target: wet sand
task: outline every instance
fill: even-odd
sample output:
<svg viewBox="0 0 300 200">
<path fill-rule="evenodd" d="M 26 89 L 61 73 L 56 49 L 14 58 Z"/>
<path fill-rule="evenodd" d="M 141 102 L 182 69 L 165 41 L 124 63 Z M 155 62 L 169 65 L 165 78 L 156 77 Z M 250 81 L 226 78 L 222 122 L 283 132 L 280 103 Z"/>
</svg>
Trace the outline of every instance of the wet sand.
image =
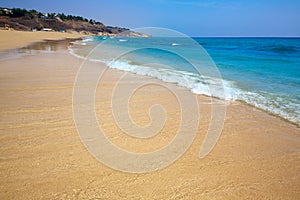
<svg viewBox="0 0 300 200">
<path fill-rule="evenodd" d="M 0 60 L 0 96 L 0 177 L 0 199 L 300 199 L 300 139 L 298 127 L 279 118 L 240 102 L 227 102 L 227 113 L 222 134 L 215 148 L 203 159 L 199 159 L 199 151 L 209 126 L 211 111 L 210 98 L 199 95 L 195 96 L 199 102 L 200 122 L 196 136 L 191 146 L 182 157 L 168 167 L 151 173 L 139 174 L 124 173 L 110 168 L 95 159 L 82 144 L 73 120 L 72 105 L 72 92 L 77 71 L 83 61 L 68 54 L 64 46 L 60 46 L 56 51 L 38 53 L 17 58 Z M 129 103 L 133 121 L 142 127 L 149 123 L 148 108 L 155 103 L 162 104 L 168 113 L 164 128 L 159 134 L 148 139 L 139 140 L 126 136 L 116 125 L 112 113 L 110 97 L 117 82 L 125 73 L 111 69 L 106 71 L 98 86 L 95 96 L 95 110 L 100 123 L 111 142 L 124 149 L 136 152 L 149 152 L 167 145 L 174 136 L 180 120 L 180 107 L 176 98 L 162 87 L 151 86 L 137 91 Z M 146 79 L 164 85 L 160 81 L 135 75 L 130 73 L 122 83 L 124 87 L 130 87 L 133 83 L 140 82 Z M 87 63 L 92 68 L 106 68 L 100 63 Z M 169 84 L 173 89 L 185 93 L 185 89 Z M 122 98 L 115 101 L 122 102 Z"/>
<path fill-rule="evenodd" d="M 57 32 L 32 32 L 18 31 L 4 30 L 0 30 L 0 51 L 3 51 L 7 49 L 20 48 L 26 46 L 30 43 L 39 42 L 45 40 L 60 40 L 68 38 L 77 38 L 84 37 L 84 35 L 78 34 L 63 33 Z"/>
</svg>

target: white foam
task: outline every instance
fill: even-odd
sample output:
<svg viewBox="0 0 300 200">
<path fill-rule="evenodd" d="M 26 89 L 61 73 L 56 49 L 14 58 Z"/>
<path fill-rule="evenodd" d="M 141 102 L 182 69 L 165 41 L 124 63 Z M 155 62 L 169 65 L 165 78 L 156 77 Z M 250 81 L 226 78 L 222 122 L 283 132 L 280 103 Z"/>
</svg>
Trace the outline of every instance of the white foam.
<svg viewBox="0 0 300 200">
<path fill-rule="evenodd" d="M 182 44 L 175 43 L 170 44 L 173 46 L 180 46 Z"/>
<path fill-rule="evenodd" d="M 82 41 L 76 41 L 74 42 L 69 42 L 72 44 L 77 45 L 81 45 L 82 43 Z"/>
<path fill-rule="evenodd" d="M 83 39 L 82 41 L 83 43 L 90 42 L 94 41 L 94 37 L 93 36 L 89 36 L 84 38 Z"/>
<path fill-rule="evenodd" d="M 241 90 L 237 90 L 238 94 L 237 95 L 237 99 L 241 100 L 250 104 L 256 107 L 274 114 L 282 117 L 292 122 L 296 123 L 300 126 L 300 113 L 299 104 L 293 102 L 285 97 L 281 97 L 277 95 L 268 93 L 269 94 L 263 93 L 252 92 Z"/>
<path fill-rule="evenodd" d="M 86 37 L 81 40 L 76 40 L 78 41 L 71 42 L 71 44 L 78 45 L 82 45 L 83 46 L 87 45 L 88 42 L 90 42 L 94 41 L 94 38 L 91 36 L 87 37 Z"/>
<path fill-rule="evenodd" d="M 68 49 L 69 53 L 75 57 L 81 59 L 85 59 L 85 57 L 80 55 L 76 54 L 74 49 L 73 48 L 69 46 Z"/>
<path fill-rule="evenodd" d="M 160 69 L 149 67 L 136 65 L 132 65 L 126 62 L 122 61 L 112 61 L 114 62 L 107 63 L 109 67 L 125 71 L 129 71 L 137 74 L 142 75 L 153 77 L 169 83 L 174 83 L 180 86 L 190 89 L 192 93 L 199 94 L 203 94 L 209 96 L 217 97 L 221 99 L 229 100 L 233 100 L 233 96 L 229 93 L 230 89 L 228 87 L 226 90 L 226 85 L 231 85 L 228 83 L 224 84 L 225 81 L 221 79 L 203 76 L 197 75 L 189 72 L 183 71 L 178 71 L 170 69 Z"/>
</svg>

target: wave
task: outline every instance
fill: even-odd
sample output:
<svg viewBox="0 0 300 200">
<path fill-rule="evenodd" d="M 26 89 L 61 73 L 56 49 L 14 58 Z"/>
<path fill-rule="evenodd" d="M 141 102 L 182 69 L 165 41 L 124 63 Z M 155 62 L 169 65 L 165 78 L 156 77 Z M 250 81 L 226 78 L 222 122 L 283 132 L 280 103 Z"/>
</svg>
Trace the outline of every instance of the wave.
<svg viewBox="0 0 300 200">
<path fill-rule="evenodd" d="M 77 54 L 76 55 L 75 50 L 76 49 L 72 48 L 72 46 L 69 46 L 68 49 L 69 53 L 75 57 L 81 59 L 85 59 L 85 57 Z"/>
<path fill-rule="evenodd" d="M 153 77 L 168 83 L 174 83 L 182 87 L 189 89 L 192 93 L 197 94 L 215 97 L 225 100 L 239 100 L 284 118 L 299 125 L 300 125 L 300 109 L 299 104 L 288 99 L 284 96 L 280 96 L 273 94 L 254 91 L 249 91 L 239 88 L 234 81 L 226 80 L 213 77 L 201 76 L 201 75 L 185 71 L 180 71 L 172 69 L 162 68 L 155 68 L 136 64 L 132 64 L 128 61 L 114 61 L 91 58 L 88 61 L 105 63 L 110 68 L 126 71 L 145 76 Z M 75 56 L 80 58 L 84 57 L 75 54 L 71 49 L 70 53 Z"/>
<path fill-rule="evenodd" d="M 155 68 L 151 67 L 130 64 L 124 61 L 114 61 L 110 62 L 104 62 L 111 68 L 131 72 L 140 75 L 153 77 L 168 83 L 174 83 L 179 86 L 184 87 L 190 89 L 193 93 L 198 94 L 203 94 L 208 96 L 214 96 L 222 99 L 231 100 L 233 96 L 227 95 L 223 92 L 223 85 L 220 85 L 220 83 L 223 83 L 222 80 L 215 78 L 202 76 L 192 73 L 184 71 L 178 71 L 170 69 Z M 213 95 L 211 93 L 212 89 L 214 91 Z"/>
<path fill-rule="evenodd" d="M 239 100 L 247 103 L 258 108 L 266 111 L 275 115 L 283 118 L 298 125 L 300 125 L 300 108 L 298 103 L 294 102 L 290 99 L 289 99 L 284 96 L 279 96 L 276 94 L 260 92 L 260 93 L 249 91 L 241 90 L 237 89 L 236 92 L 237 100 Z"/>
<path fill-rule="evenodd" d="M 279 46 L 271 48 L 270 49 L 271 51 L 281 53 L 292 53 L 297 52 L 297 49 L 291 46 Z"/>
<path fill-rule="evenodd" d="M 93 36 L 89 36 L 84 38 L 83 39 L 82 41 L 83 43 L 90 42 L 94 41 L 94 37 Z"/>
<path fill-rule="evenodd" d="M 86 43 L 79 40 L 77 41 L 73 42 L 69 42 L 72 44 L 77 45 L 84 45 L 85 47 Z"/>
<path fill-rule="evenodd" d="M 87 44 L 88 43 L 94 41 L 94 37 L 92 36 L 87 36 L 89 37 L 85 37 L 81 40 L 78 40 L 73 42 L 69 42 L 73 45 L 77 45 L 86 46 Z"/>
<path fill-rule="evenodd" d="M 285 54 L 288 53 L 293 53 L 298 52 L 297 48 L 293 46 L 279 45 L 275 46 L 269 46 L 263 47 L 258 51 L 263 51 L 277 53 Z"/>
</svg>

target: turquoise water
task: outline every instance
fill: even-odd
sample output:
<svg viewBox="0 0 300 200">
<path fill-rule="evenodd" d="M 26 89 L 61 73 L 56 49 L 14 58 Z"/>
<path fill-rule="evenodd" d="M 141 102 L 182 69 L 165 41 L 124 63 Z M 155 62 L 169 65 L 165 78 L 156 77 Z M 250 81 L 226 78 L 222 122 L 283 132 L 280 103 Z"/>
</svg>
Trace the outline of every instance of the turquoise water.
<svg viewBox="0 0 300 200">
<path fill-rule="evenodd" d="M 90 37 L 70 47 L 70 52 L 74 55 L 81 57 L 88 56 L 91 61 L 107 63 L 110 67 L 132 72 L 143 75 L 152 76 L 167 82 L 173 82 L 179 85 L 190 89 L 193 93 L 214 96 L 230 100 L 240 100 L 267 111 L 280 116 L 290 121 L 300 125 L 300 39 L 294 38 L 193 38 L 193 40 L 185 38 L 165 37 L 139 38 L 126 38 Z M 209 91 L 207 85 L 216 83 L 216 80 L 221 78 L 224 89 L 224 94 Z M 216 65 L 219 74 L 213 69 Z M 93 48 L 95 49 L 90 53 Z"/>
</svg>

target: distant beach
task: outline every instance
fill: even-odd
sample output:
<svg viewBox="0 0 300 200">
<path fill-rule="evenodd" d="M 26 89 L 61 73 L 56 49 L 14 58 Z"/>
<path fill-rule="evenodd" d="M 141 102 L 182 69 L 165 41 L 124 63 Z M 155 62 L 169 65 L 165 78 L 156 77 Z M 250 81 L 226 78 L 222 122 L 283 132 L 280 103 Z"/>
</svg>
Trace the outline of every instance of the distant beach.
<svg viewBox="0 0 300 200">
<path fill-rule="evenodd" d="M 4 30 L 0 30 L 0 36 L 1 34 L 0 41 L 1 45 L 0 47 L 0 51 L 5 51 L 3 50 L 9 49 L 20 48 L 28 45 L 28 44 L 36 42 L 40 42 L 44 40 L 59 40 L 69 38 L 80 38 L 86 36 L 86 35 L 66 33 L 52 32 L 36 32 L 20 31 Z"/>
<path fill-rule="evenodd" d="M 0 106 L 0 142 L 1 156 L 0 163 L 1 199 L 102 199 L 222 199 L 283 199 L 287 198 L 294 199 L 299 198 L 300 174 L 299 143 L 300 145 L 299 126 L 232 98 L 226 99 L 226 108 L 227 112 L 221 137 L 213 150 L 203 159 L 199 159 L 199 150 L 210 124 L 212 104 L 211 98 L 199 92 L 192 93 L 192 88 L 181 85 L 173 79 L 168 81 L 162 78 L 178 78 L 178 74 L 170 69 L 167 76 L 160 78 L 144 71 L 131 70 L 142 61 L 147 61 L 158 55 L 157 52 L 138 52 L 127 57 L 132 59 L 127 67 L 131 67 L 123 81 L 123 87 L 127 88 L 146 79 L 158 84 L 165 85 L 182 94 L 188 93 L 197 99 L 199 104 L 200 122 L 195 139 L 183 156 L 167 168 L 150 173 L 140 174 L 132 174 L 116 171 L 99 162 L 92 157 L 81 142 L 73 120 L 72 103 L 72 93 L 77 72 L 83 61 L 79 56 L 86 56 L 95 41 L 90 38 L 71 43 L 65 41 L 40 43 L 12 52 L 8 49 L 22 47 L 30 43 L 48 39 L 78 38 L 82 36 L 63 33 L 35 33 L 8 31 L 0 31 L 1 49 L 0 72 Z M 111 107 L 111 97 L 118 80 L 126 73 L 122 62 L 106 62 L 112 51 L 104 51 L 101 58 L 93 57 L 85 63 L 92 71 L 97 68 L 106 69 L 106 63 L 114 64 L 106 71 L 98 85 L 95 95 L 95 108 L 99 123 L 107 135 L 111 142 L 128 151 L 137 152 L 149 152 L 167 145 L 174 136 L 178 128 L 180 120 L 180 105 L 174 96 L 164 88 L 151 85 L 138 91 L 130 101 L 130 109 L 133 121 L 142 127 L 149 124 L 148 110 L 154 102 L 163 105 L 168 114 L 162 131 L 153 137 L 142 140 L 126 136 L 115 122 Z M 115 42 L 127 47 L 132 45 L 130 38 L 114 38 Z M 163 59 L 169 56 L 160 54 L 161 63 L 170 64 L 175 63 L 176 59 Z M 182 43 L 176 41 L 168 42 L 169 47 L 180 48 Z M 207 51 L 214 46 L 207 40 Z M 118 46 L 111 46 L 111 50 L 116 50 Z M 121 104 L 124 99 L 116 99 Z M 221 73 L 230 73 L 226 69 Z M 260 87 L 260 83 L 251 86 Z M 12 58 L 11 53 L 18 55 Z M 99 63 L 96 59 L 103 59 Z M 215 48 L 212 54 L 217 53 Z M 188 68 L 181 70 L 187 72 Z"/>
</svg>

